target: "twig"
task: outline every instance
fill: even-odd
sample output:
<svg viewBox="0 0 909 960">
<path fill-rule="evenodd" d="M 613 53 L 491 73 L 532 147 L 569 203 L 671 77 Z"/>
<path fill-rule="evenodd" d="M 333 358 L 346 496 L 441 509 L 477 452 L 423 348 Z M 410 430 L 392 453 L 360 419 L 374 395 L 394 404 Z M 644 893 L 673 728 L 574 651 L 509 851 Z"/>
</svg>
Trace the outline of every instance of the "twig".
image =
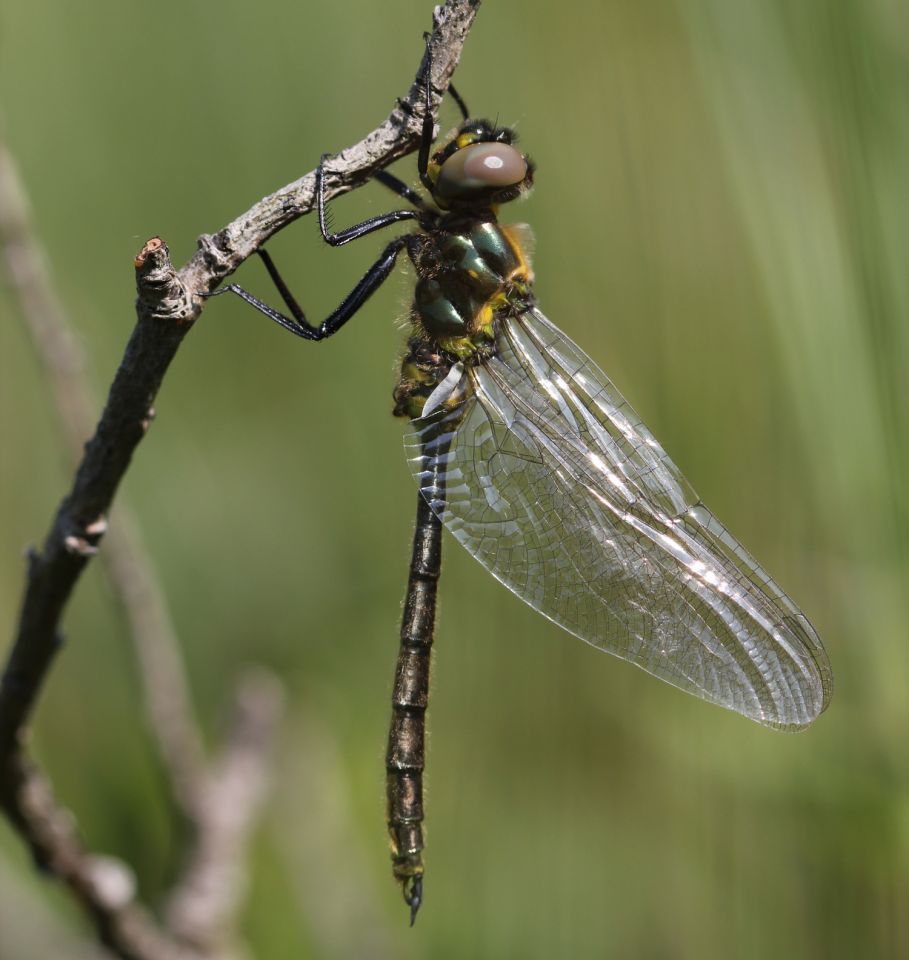
<svg viewBox="0 0 909 960">
<path fill-rule="evenodd" d="M 18 634 L 0 684 L 0 804 L 25 841 L 39 867 L 64 880 L 94 920 L 100 940 L 120 957 L 136 960 L 182 960 L 193 956 L 162 933 L 144 909 L 135 903 L 130 872 L 121 864 L 89 855 L 77 836 L 71 815 L 56 804 L 48 784 L 25 755 L 23 737 L 26 722 L 58 643 L 58 625 L 61 612 L 77 579 L 106 529 L 104 515 L 135 448 L 151 419 L 151 402 L 187 327 L 169 318 L 175 293 L 172 271 L 163 243 L 151 248 L 139 268 L 140 320 L 128 344 L 96 433 L 88 445 L 70 494 L 61 504 L 42 554 L 31 553 Z"/>
<path fill-rule="evenodd" d="M 132 513 L 119 504 L 116 520 L 105 541 L 103 555 L 111 582 L 125 614 L 136 655 L 148 722 L 166 770 L 173 795 L 184 816 L 191 822 L 199 815 L 195 797 L 197 781 L 204 767 L 205 759 L 198 727 L 195 721 L 183 659 L 160 584 L 145 560 L 145 551 Z"/>
<path fill-rule="evenodd" d="M 210 292 L 272 235 L 313 208 L 315 176 L 314 171 L 261 201 L 214 236 L 200 237 L 198 252 L 178 273 L 171 265 L 166 246 L 157 237 L 148 242 L 137 257 L 137 321 L 93 437 L 87 445 L 71 491 L 61 504 L 41 552 L 32 551 L 16 637 L 0 683 L 0 803 L 31 849 L 36 861 L 64 879 L 95 918 L 102 941 L 124 958 L 164 958 L 192 956 L 165 937 L 122 889 L 113 897 L 98 864 L 82 847 L 68 815 L 55 805 L 49 788 L 24 755 L 24 734 L 47 671 L 60 644 L 59 622 L 75 584 L 106 531 L 106 514 L 135 449 L 154 417 L 153 401 L 177 349 L 203 306 L 198 294 Z M 407 97 L 380 127 L 330 162 L 327 191 L 329 198 L 351 190 L 378 170 L 414 150 L 418 141 L 422 85 L 416 80 Z M 477 12 L 479 0 L 451 0 L 436 10 L 432 49 L 434 104 L 436 110 Z M 238 748 L 226 754 L 221 776 L 212 777 L 204 793 L 210 797 L 236 783 L 235 770 L 248 770 L 252 751 Z M 259 742 L 274 721 L 263 720 L 265 713 L 252 712 L 260 719 L 247 718 L 242 743 Z M 217 908 L 208 913 L 219 921 L 231 895 L 210 898 Z M 234 844 L 243 832 L 233 827 L 218 834 Z M 53 301 L 39 301 L 35 309 L 54 311 Z M 170 758 L 171 765 L 191 767 L 195 761 Z M 199 793 L 186 789 L 185 802 L 198 802 Z M 200 856 L 196 863 L 227 863 L 209 856 Z M 254 809 L 259 798 L 251 793 L 244 806 Z M 198 747 L 182 746 L 189 757 Z"/>
<path fill-rule="evenodd" d="M 189 944 L 208 955 L 222 951 L 230 938 L 231 924 L 245 889 L 245 874 L 239 868 L 251 829 L 264 798 L 270 754 L 282 702 L 281 686 L 272 675 L 263 671 L 251 671 L 242 680 L 237 690 L 233 722 L 220 758 L 213 764 L 200 785 L 199 804 L 206 814 L 197 822 L 197 835 L 179 883 L 172 892 L 167 912 L 167 926 L 181 942 Z"/>
<path fill-rule="evenodd" d="M 128 868 L 112 858 L 94 857 L 86 851 L 78 837 L 72 816 L 55 802 L 49 785 L 26 756 L 19 738 L 14 738 L 12 748 L 2 759 L 0 770 L 0 804 L 27 844 L 37 865 L 67 883 L 94 921 L 100 941 L 120 956 L 144 960 L 187 960 L 195 956 L 163 933 L 145 910 L 134 901 L 135 883 Z M 53 337 L 53 324 L 64 319 L 44 271 L 43 255 L 28 231 L 23 197 L 17 187 L 12 161 L 0 145 L 0 234 L 14 288 L 28 317 L 40 316 L 35 335 L 46 337 L 48 348 Z M 51 377 L 58 402 L 66 404 L 65 427 L 71 446 L 77 445 L 76 432 L 89 405 L 86 392 L 78 389 L 79 365 L 68 341 L 58 339 L 49 359 L 58 375 Z M 81 542 L 75 555 L 89 556 L 88 540 Z M 29 574 L 39 568 L 39 560 L 33 554 Z M 17 676 L 11 660 L 6 676 Z M 19 660 L 33 670 L 37 661 Z"/>
<path fill-rule="evenodd" d="M 34 883 L 33 879 L 17 870 L 13 863 L 0 858 L 0 957 L 9 958 L 57 958 L 68 960 L 110 960 L 110 953 L 103 949 L 89 931 L 74 930 L 71 925 L 42 894 L 40 886 Z"/>
<path fill-rule="evenodd" d="M 99 941 L 124 960 L 203 960 L 199 955 L 178 945 L 162 933 L 147 912 L 134 901 L 135 883 L 131 873 L 121 862 L 108 858 L 96 858 L 87 853 L 77 835 L 71 816 L 58 806 L 47 783 L 34 766 L 17 753 L 7 759 L 3 773 L 3 799 L 7 813 L 41 867 L 66 883 L 94 921 Z M 6 803 L 8 797 L 15 800 L 11 806 Z"/>
<path fill-rule="evenodd" d="M 51 661 L 60 644 L 59 621 L 77 579 L 93 554 L 107 527 L 106 513 L 135 449 L 154 417 L 152 403 L 167 369 L 190 325 L 181 318 L 185 293 L 177 281 L 163 242 L 147 244 L 137 270 L 139 321 L 129 341 L 94 436 L 87 445 L 73 487 L 60 506 L 41 553 L 31 552 L 17 636 L 0 684 L 0 764 L 13 753 Z"/>
<path fill-rule="evenodd" d="M 188 822 L 192 836 L 188 875 L 178 882 L 180 910 L 177 916 L 190 915 L 192 922 L 172 926 L 177 938 L 200 946 L 224 942 L 243 888 L 242 862 L 246 837 L 255 820 L 268 781 L 267 760 L 281 702 L 280 682 L 263 671 L 243 677 L 236 694 L 235 720 L 221 757 L 207 769 L 194 717 L 177 637 L 159 584 L 130 513 L 121 502 L 115 527 L 109 532 L 102 555 L 117 596 L 125 612 L 136 651 L 149 720 L 177 800 Z M 56 298 L 42 250 L 30 226 L 27 202 L 12 161 L 0 140 L 0 247 L 6 258 L 13 287 L 37 351 L 48 370 L 69 446 L 76 451 L 91 430 L 89 390 L 82 374 L 83 362 L 63 310 Z"/>
<path fill-rule="evenodd" d="M 265 791 L 267 758 L 281 697 L 277 681 L 261 676 L 246 678 L 238 690 L 237 718 L 221 759 L 206 772 L 177 642 L 159 586 L 130 519 L 121 504 L 117 525 L 107 538 L 103 555 L 117 594 L 129 619 L 151 722 L 177 796 L 192 827 L 194 853 L 191 870 L 181 886 L 183 911 L 192 914 L 193 923 L 175 931 L 178 940 L 199 946 L 223 942 L 243 888 L 243 872 L 240 868 L 247 835 Z M 26 200 L 11 159 L 0 141 L 0 242 L 14 288 L 38 352 L 47 366 L 70 448 L 76 450 L 91 428 L 84 415 L 92 407 L 82 373 L 82 360 L 52 285 L 42 251 L 30 227 Z M 20 824 L 29 837 L 34 855 L 77 890 L 82 901 L 92 905 L 86 891 L 105 890 L 99 878 L 125 875 L 125 867 L 114 868 L 109 860 L 90 859 L 67 829 L 71 818 L 55 807 L 48 791 L 32 768 L 27 778 L 22 767 L 18 789 L 24 790 Z M 105 938 L 123 939 L 114 932 L 119 921 L 109 920 Z M 107 904 L 94 912 L 104 920 L 108 913 Z M 128 928 L 138 929 L 135 918 Z"/>
<path fill-rule="evenodd" d="M 191 296 L 210 292 L 273 235 L 315 207 L 315 169 L 262 200 L 217 233 L 200 237 L 198 251 L 179 273 L 180 280 Z M 407 95 L 382 124 L 357 143 L 343 150 L 326 162 L 326 198 L 330 199 L 356 188 L 381 169 L 415 150 L 419 142 L 424 93 L 421 81 L 427 64 L 425 54 L 419 72 Z M 459 60 L 464 42 L 476 16 L 481 0 L 449 0 L 434 11 L 434 31 L 430 42 L 432 58 L 433 111 L 437 110 Z M 201 308 L 195 300 L 193 310 Z"/>
<path fill-rule="evenodd" d="M 0 761 L 11 752 L 59 643 L 58 625 L 62 611 L 77 580 L 106 530 L 106 513 L 134 451 L 154 417 L 152 403 L 166 371 L 183 338 L 203 308 L 197 294 L 211 291 L 272 235 L 313 208 L 314 171 L 259 202 L 217 234 L 200 238 L 200 249 L 178 273 L 172 268 L 165 243 L 154 237 L 136 257 L 139 319 L 116 375 L 96 433 L 88 444 L 72 490 L 60 507 L 41 554 L 32 553 L 16 641 L 0 686 Z M 332 164 L 326 192 L 331 197 L 347 192 L 378 170 L 415 149 L 418 140 L 421 85 L 417 79 L 404 102 L 410 109 L 396 108 L 382 125 L 339 155 Z M 436 12 L 436 28 L 431 42 L 434 87 L 444 93 L 477 10 L 479 0 L 451 0 Z"/>
<path fill-rule="evenodd" d="M 203 763 L 203 753 L 191 705 L 178 642 L 161 589 L 130 511 L 121 501 L 115 527 L 108 532 L 102 558 L 129 625 L 140 668 L 139 673 L 151 729 L 166 767 L 176 800 L 188 817 L 191 813 L 194 780 Z M 46 369 L 66 442 L 75 465 L 93 428 L 95 405 L 84 374 L 84 363 L 69 322 L 54 289 L 44 252 L 32 228 L 27 199 L 13 160 L 0 139 L 0 251 L 6 261 L 8 277 L 36 351 Z"/>
</svg>

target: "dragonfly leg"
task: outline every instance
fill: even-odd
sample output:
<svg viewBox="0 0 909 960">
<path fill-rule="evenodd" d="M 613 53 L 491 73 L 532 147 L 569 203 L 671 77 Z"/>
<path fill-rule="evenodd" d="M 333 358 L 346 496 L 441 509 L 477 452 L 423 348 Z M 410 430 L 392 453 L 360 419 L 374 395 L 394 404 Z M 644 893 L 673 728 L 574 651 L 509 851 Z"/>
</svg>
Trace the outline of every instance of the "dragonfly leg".
<svg viewBox="0 0 909 960">
<path fill-rule="evenodd" d="M 387 187 L 422 211 L 428 210 L 425 201 L 419 194 L 397 177 L 383 170 L 376 173 L 373 179 Z"/>
<path fill-rule="evenodd" d="M 424 110 L 420 146 L 418 156 L 418 170 L 421 182 L 432 193 L 435 185 L 428 175 L 428 168 L 430 152 L 433 141 L 434 123 L 432 112 L 431 87 L 432 61 L 432 52 L 429 33 L 423 35 L 426 43 L 426 65 L 424 77 Z"/>
<path fill-rule="evenodd" d="M 456 103 L 464 121 L 468 120 L 470 118 L 470 114 L 465 102 L 454 86 L 455 85 L 449 84 L 448 88 L 448 92 Z"/>
<path fill-rule="evenodd" d="M 372 217 L 360 223 L 335 233 L 329 230 L 327 212 L 327 201 L 325 195 L 325 174 L 324 163 L 329 154 L 324 154 L 316 171 L 316 190 L 318 201 L 318 217 L 321 234 L 325 242 L 333 246 L 341 246 L 379 230 L 405 220 L 419 219 L 421 215 L 420 210 L 398 210 Z"/>
<path fill-rule="evenodd" d="M 424 108 L 420 146 L 418 156 L 418 170 L 421 181 L 432 194 L 435 185 L 428 175 L 429 156 L 434 138 L 434 121 L 431 108 L 432 104 L 431 96 L 432 90 L 431 78 L 432 70 L 432 53 L 429 33 L 423 35 L 426 42 L 426 66 L 424 76 Z M 463 99 L 453 86 L 449 83 L 448 90 L 458 107 L 465 121 L 469 118 L 469 112 Z"/>
<path fill-rule="evenodd" d="M 392 697 L 392 716 L 386 760 L 387 790 L 387 817 L 394 877 L 401 883 L 405 902 L 409 905 L 412 926 L 423 899 L 423 773 L 425 765 L 425 720 L 428 703 L 430 660 L 434 629 L 437 587 L 441 562 L 441 523 L 422 494 L 418 494 L 417 520 L 400 636 L 400 645 Z"/>
<path fill-rule="evenodd" d="M 208 296 L 214 296 L 229 292 L 235 294 L 288 331 L 306 340 L 319 341 L 332 336 L 360 309 L 391 273 L 398 255 L 411 239 L 407 234 L 390 242 L 376 261 L 336 309 L 317 327 L 308 322 L 303 311 L 280 275 L 269 254 L 264 250 L 258 251 L 269 274 L 291 315 L 288 317 L 261 301 L 237 284 L 231 284 Z"/>
<path fill-rule="evenodd" d="M 464 121 L 468 120 L 470 116 L 469 110 L 464 100 L 457 90 L 454 85 L 450 83 L 448 87 L 448 91 L 456 103 Z M 395 105 L 403 112 L 409 116 L 413 116 L 415 112 L 412 106 L 403 99 L 398 96 L 395 100 Z"/>
</svg>

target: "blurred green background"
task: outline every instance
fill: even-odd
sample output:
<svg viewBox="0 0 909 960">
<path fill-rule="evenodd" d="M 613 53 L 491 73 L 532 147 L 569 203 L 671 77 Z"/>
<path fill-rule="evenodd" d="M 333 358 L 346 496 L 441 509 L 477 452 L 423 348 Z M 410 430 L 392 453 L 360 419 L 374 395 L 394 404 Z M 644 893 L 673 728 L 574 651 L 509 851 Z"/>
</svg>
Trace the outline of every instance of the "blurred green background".
<svg viewBox="0 0 909 960">
<path fill-rule="evenodd" d="M 507 216 L 534 225 L 539 298 L 546 313 L 606 369 L 718 515 L 801 604 L 825 640 L 837 681 L 832 707 L 806 734 L 778 735 L 685 695 L 570 638 L 511 596 L 447 538 L 430 723 L 426 905 L 413 931 L 390 875 L 384 829 L 383 756 L 415 497 L 390 409 L 409 281 L 402 272 L 341 335 L 317 347 L 294 341 L 231 297 L 212 302 L 182 348 L 157 403 L 158 417 L 121 490 L 139 516 L 182 636 L 200 716 L 214 740 L 236 672 L 251 661 L 278 669 L 290 693 L 274 795 L 256 839 L 242 933 L 257 958 L 892 958 L 909 956 L 909 682 L 907 488 L 909 375 L 909 8 L 900 0 L 660 0 L 565 4 L 491 0 L 482 7 L 455 80 L 473 111 L 515 124 L 539 168 L 534 196 Z M 177 264 L 191 256 L 195 240 L 376 126 L 413 79 L 432 5 L 405 0 L 337 4 L 122 2 L 63 4 L 37 0 L 0 9 L 0 105 L 45 244 L 101 400 L 134 320 L 132 256 L 149 235 L 163 235 Z M 181 836 L 141 714 L 130 643 L 99 564 L 86 574 L 65 621 L 69 641 L 41 701 L 34 745 L 93 848 L 135 864 L 145 898 L 158 904 L 179 865 Z M 22 584 L 22 547 L 42 539 L 70 476 L 48 390 L 7 290 L 0 286 L 0 609 L 10 637 Z M 64 893 L 36 877 L 6 823 L 0 824 L 0 957 L 65 957 L 83 921 Z M 308 310 L 324 315 L 355 282 L 382 240 L 330 251 L 309 218 L 288 228 L 270 247 Z M 334 205 L 338 225 L 391 207 L 387 192 L 372 186 Z M 274 302 L 258 263 L 248 263 L 237 279 Z"/>
</svg>

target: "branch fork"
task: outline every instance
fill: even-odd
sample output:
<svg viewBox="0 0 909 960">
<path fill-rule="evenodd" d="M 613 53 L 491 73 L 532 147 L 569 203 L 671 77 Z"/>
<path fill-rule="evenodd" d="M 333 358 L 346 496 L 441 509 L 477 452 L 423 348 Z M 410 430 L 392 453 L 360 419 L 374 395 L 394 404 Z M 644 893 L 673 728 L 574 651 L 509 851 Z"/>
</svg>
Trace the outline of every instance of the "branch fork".
<svg viewBox="0 0 909 960">
<path fill-rule="evenodd" d="M 100 941 L 118 957 L 139 960 L 221 960 L 230 954 L 226 939 L 244 887 L 241 863 L 248 836 L 264 798 L 269 753 L 279 721 L 282 699 L 279 681 L 259 670 L 243 677 L 237 688 L 232 726 L 222 751 L 211 761 L 204 756 L 176 638 L 163 597 L 128 511 L 119 508 L 117 525 L 108 532 L 107 514 L 134 452 L 154 419 L 154 400 L 172 360 L 211 292 L 274 234 L 315 208 L 315 170 L 265 197 L 218 232 L 200 237 L 196 254 L 177 271 L 161 238 L 150 238 L 135 257 L 137 319 L 92 438 L 93 404 L 82 377 L 82 364 L 61 305 L 54 294 L 43 253 L 31 231 L 26 200 L 11 159 L 0 142 L 0 248 L 39 355 L 45 362 L 69 446 L 80 462 L 72 487 L 61 503 L 41 549 L 30 552 L 17 632 L 0 680 L 0 805 L 39 866 L 65 883 L 93 921 Z M 74 818 L 54 797 L 50 784 L 27 754 L 27 728 L 60 641 L 62 614 L 86 564 L 97 554 L 104 538 L 104 559 L 132 633 L 150 723 L 178 805 L 191 826 L 194 839 L 162 925 L 136 900 L 136 880 L 127 864 L 88 852 L 78 834 Z M 378 171 L 416 149 L 420 134 L 424 89 L 420 82 L 431 49 L 433 110 L 437 110 L 477 12 L 480 0 L 450 0 L 434 11 L 434 29 L 413 86 L 379 127 L 329 161 L 326 195 L 330 199 L 356 188 Z"/>
</svg>

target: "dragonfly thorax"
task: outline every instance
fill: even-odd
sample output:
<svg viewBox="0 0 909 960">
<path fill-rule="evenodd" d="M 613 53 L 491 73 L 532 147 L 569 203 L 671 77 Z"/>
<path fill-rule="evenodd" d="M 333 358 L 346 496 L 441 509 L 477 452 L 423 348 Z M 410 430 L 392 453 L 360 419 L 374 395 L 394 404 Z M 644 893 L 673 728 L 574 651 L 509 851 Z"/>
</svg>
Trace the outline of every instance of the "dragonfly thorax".
<svg viewBox="0 0 909 960">
<path fill-rule="evenodd" d="M 418 276 L 413 307 L 414 319 L 426 335 L 443 349 L 458 356 L 471 349 L 470 344 L 477 337 L 489 337 L 496 310 L 517 301 L 518 296 L 526 299 L 533 278 L 525 254 L 512 231 L 499 225 L 491 213 L 484 218 L 442 220 L 438 228 L 421 236 L 414 252 L 414 263 Z"/>
<path fill-rule="evenodd" d="M 522 228 L 500 226 L 491 210 L 469 218 L 452 214 L 442 218 L 434 229 L 414 236 L 411 254 L 418 277 L 412 309 L 413 332 L 402 364 L 400 381 L 395 391 L 395 414 L 413 419 L 421 414 L 426 398 L 445 377 L 455 362 L 480 363 L 495 352 L 495 325 L 500 314 L 522 312 L 532 301 L 532 272 L 520 235 Z"/>
</svg>

